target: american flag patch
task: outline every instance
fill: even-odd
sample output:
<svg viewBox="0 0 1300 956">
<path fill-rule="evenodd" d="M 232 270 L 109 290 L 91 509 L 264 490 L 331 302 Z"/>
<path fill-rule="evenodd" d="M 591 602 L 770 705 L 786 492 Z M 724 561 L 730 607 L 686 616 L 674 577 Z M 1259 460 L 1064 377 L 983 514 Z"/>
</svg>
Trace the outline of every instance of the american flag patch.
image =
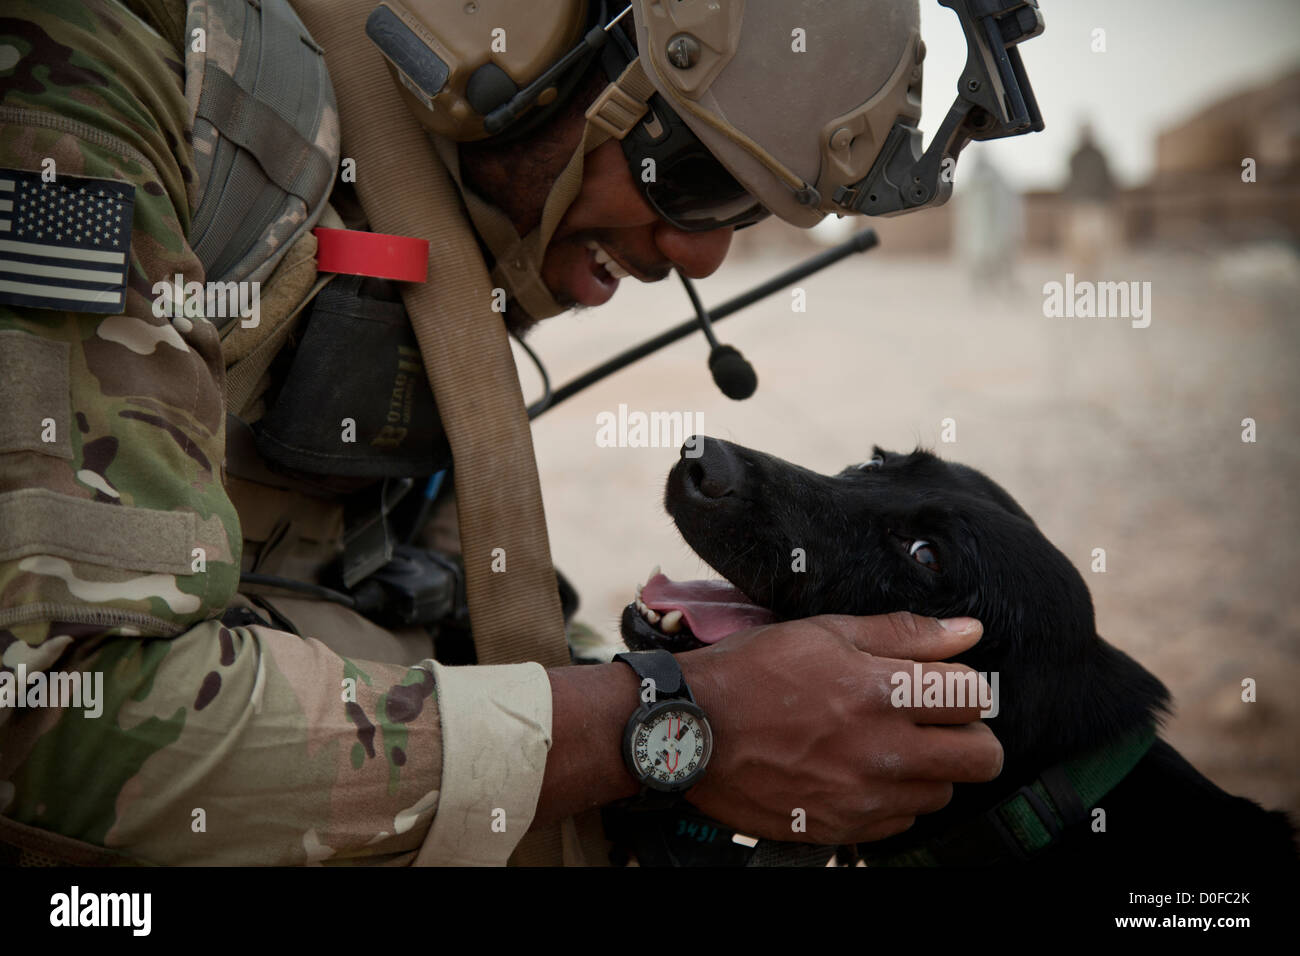
<svg viewBox="0 0 1300 956">
<path fill-rule="evenodd" d="M 134 186 L 120 181 L 60 175 L 55 182 L 45 182 L 38 172 L 0 168 L 0 303 L 49 309 L 118 314 L 124 309 L 134 201 Z"/>
</svg>

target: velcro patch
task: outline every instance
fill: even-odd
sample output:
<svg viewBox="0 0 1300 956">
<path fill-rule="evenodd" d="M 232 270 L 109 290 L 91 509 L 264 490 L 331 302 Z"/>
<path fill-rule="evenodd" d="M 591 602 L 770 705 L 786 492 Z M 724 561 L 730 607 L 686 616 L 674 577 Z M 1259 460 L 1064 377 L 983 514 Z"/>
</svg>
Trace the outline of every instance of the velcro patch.
<svg viewBox="0 0 1300 956">
<path fill-rule="evenodd" d="M 0 168 L 0 303 L 46 309 L 118 314 L 124 310 L 134 202 L 134 185 L 116 180 L 61 175 L 47 183 L 39 172 Z"/>
<path fill-rule="evenodd" d="M 65 342 L 45 339 L 19 330 L 0 330 L 0 452 L 34 451 L 64 459 L 73 458 L 70 435 L 72 426 L 69 393 L 69 345 Z"/>
</svg>

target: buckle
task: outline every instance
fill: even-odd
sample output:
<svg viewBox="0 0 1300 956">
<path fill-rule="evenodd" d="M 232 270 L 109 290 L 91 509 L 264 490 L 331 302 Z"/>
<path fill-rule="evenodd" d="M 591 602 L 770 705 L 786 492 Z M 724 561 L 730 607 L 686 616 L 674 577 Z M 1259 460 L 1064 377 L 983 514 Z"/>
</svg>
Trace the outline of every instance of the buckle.
<svg viewBox="0 0 1300 956">
<path fill-rule="evenodd" d="M 997 811 L 1009 807 L 1016 797 L 1023 797 L 1038 818 L 1048 835 L 1048 843 L 1054 842 L 1062 833 L 1063 828 L 1044 799 L 1027 784 L 1019 788 L 1011 798 L 1003 802 L 994 812 L 1001 817 Z"/>
<path fill-rule="evenodd" d="M 615 139 L 622 140 L 642 118 L 648 110 L 647 104 L 620 87 L 616 82 L 610 82 L 585 113 L 586 119 Z"/>
</svg>

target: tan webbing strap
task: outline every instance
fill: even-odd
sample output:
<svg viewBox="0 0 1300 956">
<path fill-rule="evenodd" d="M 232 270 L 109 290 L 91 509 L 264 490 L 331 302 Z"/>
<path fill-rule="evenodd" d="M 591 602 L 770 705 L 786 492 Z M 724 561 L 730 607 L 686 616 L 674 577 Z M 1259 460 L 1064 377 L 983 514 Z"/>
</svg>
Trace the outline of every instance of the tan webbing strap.
<svg viewBox="0 0 1300 956">
<path fill-rule="evenodd" d="M 38 867 L 61 866 L 94 867 L 117 866 L 139 866 L 144 864 L 121 853 L 20 823 L 8 817 L 0 816 L 0 866 L 29 866 Z"/>
<path fill-rule="evenodd" d="M 358 194 L 373 230 L 430 240 L 429 281 L 402 289 L 452 450 L 459 489 L 458 514 L 467 581 L 467 595 L 478 660 L 483 664 L 536 661 L 548 667 L 570 664 L 555 574 L 552 564 L 528 419 L 504 322 L 491 310 L 492 284 L 460 205 L 458 193 L 421 126 L 394 91 L 383 59 L 363 31 L 374 0 L 295 0 L 295 8 L 324 53 L 339 107 L 344 155 L 356 160 Z M 516 853 L 532 862 L 560 864 L 558 826 L 553 833 L 529 835 Z M 505 549 L 506 573 L 492 573 L 490 562 L 495 548 Z"/>
<path fill-rule="evenodd" d="M 648 101 L 656 91 L 638 57 L 632 61 L 616 81 L 609 84 L 586 111 L 586 118 L 594 125 L 602 129 L 609 136 L 621 140 L 634 128 L 648 110 Z"/>
</svg>

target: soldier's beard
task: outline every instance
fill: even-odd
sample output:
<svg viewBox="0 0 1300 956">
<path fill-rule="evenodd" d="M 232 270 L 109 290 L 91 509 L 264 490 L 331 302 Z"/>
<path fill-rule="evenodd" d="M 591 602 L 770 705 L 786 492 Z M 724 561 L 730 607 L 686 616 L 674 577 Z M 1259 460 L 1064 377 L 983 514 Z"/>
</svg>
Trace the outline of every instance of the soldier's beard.
<svg viewBox="0 0 1300 956">
<path fill-rule="evenodd" d="M 506 309 L 504 316 L 508 331 L 522 338 L 543 320 L 535 318 L 512 297 L 507 299 Z M 565 296 L 556 296 L 556 302 L 565 309 L 565 314 L 570 312 L 575 313 L 585 311 L 591 307 L 576 302 Z"/>
</svg>

